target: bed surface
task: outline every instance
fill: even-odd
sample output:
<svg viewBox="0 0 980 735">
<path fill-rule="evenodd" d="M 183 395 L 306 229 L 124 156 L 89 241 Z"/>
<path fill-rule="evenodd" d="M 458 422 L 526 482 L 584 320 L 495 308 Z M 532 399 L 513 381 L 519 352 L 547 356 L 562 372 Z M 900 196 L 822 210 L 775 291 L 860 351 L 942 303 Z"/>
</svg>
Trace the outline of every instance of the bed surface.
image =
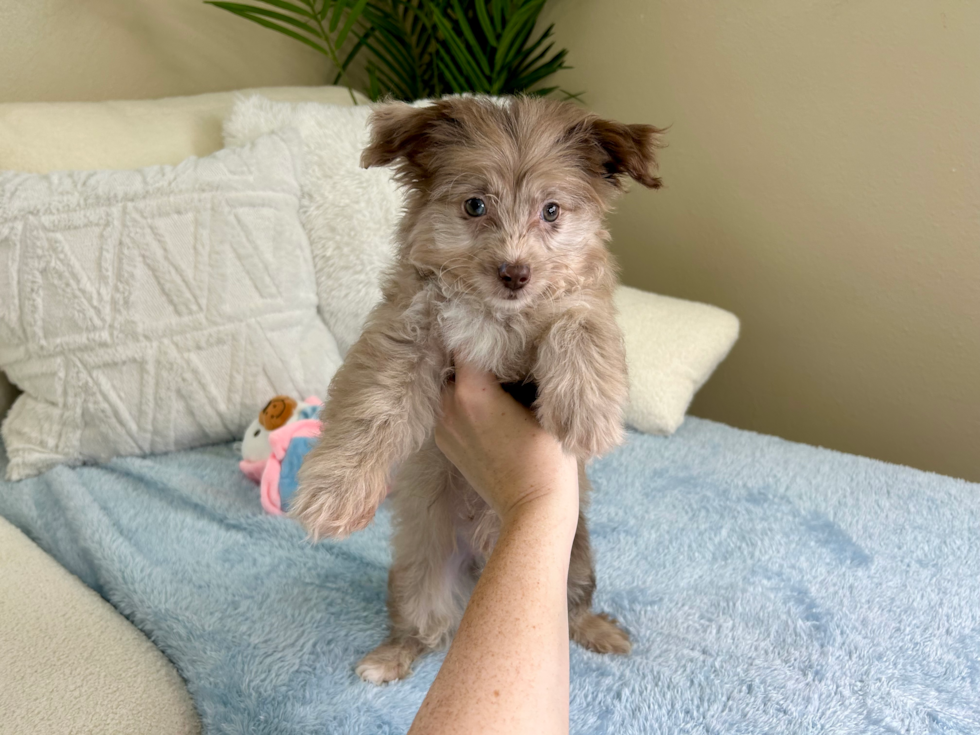
<svg viewBox="0 0 980 735">
<path fill-rule="evenodd" d="M 571 720 L 573 733 L 980 733 L 980 485 L 783 441 L 696 419 L 690 419 L 670 438 L 631 434 L 627 445 L 591 467 L 596 492 L 590 514 L 598 577 L 597 606 L 620 618 L 634 638 L 634 652 L 626 658 L 602 657 L 571 646 Z M 116 459 L 102 467 L 60 468 L 16 484 L 0 482 L 0 512 L 145 632 L 177 666 L 187 683 L 208 733 L 405 733 L 443 657 L 441 653 L 419 661 L 410 679 L 381 688 L 359 682 L 352 668 L 384 636 L 388 517 L 384 508 L 371 528 L 347 540 L 311 546 L 291 521 L 262 514 L 257 487 L 241 476 L 232 447 L 218 446 L 156 457 Z"/>
</svg>

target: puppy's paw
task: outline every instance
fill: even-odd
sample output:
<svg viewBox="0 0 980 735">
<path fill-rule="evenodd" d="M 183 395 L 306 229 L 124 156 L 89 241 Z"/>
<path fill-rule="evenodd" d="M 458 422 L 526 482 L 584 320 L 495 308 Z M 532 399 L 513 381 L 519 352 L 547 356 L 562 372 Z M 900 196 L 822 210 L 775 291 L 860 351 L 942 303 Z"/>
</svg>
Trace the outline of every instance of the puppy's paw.
<svg viewBox="0 0 980 735">
<path fill-rule="evenodd" d="M 418 647 L 407 643 L 386 642 L 364 657 L 356 668 L 357 675 L 364 681 L 378 685 L 406 678 L 412 673 L 411 665 L 417 655 Z"/>
<path fill-rule="evenodd" d="M 588 459 L 604 454 L 622 443 L 625 435 L 622 420 L 622 411 L 617 405 L 603 406 L 600 410 L 583 400 L 569 400 L 540 400 L 535 408 L 538 419 L 543 428 L 558 439 L 567 451 L 582 459 Z"/>
<path fill-rule="evenodd" d="M 364 659 L 356 668 L 356 673 L 363 681 L 379 685 L 406 678 L 412 673 L 410 665 L 394 660 L 370 660 Z"/>
<path fill-rule="evenodd" d="M 624 655 L 631 651 L 631 644 L 628 634 L 619 627 L 618 621 L 605 613 L 596 614 L 589 611 L 569 621 L 570 638 L 592 652 L 604 654 L 610 653 Z"/>
<path fill-rule="evenodd" d="M 372 494 L 366 494 L 358 488 L 323 485 L 317 484 L 302 484 L 290 504 L 289 515 L 307 531 L 313 541 L 318 541 L 323 538 L 345 538 L 351 534 L 368 526 L 372 520 L 381 501 Z"/>
<path fill-rule="evenodd" d="M 369 525 L 387 492 L 386 476 L 376 469 L 345 467 L 343 462 L 329 452 L 312 450 L 308 455 L 299 473 L 300 487 L 290 504 L 289 515 L 303 526 L 315 542 L 323 537 L 343 538 Z"/>
</svg>

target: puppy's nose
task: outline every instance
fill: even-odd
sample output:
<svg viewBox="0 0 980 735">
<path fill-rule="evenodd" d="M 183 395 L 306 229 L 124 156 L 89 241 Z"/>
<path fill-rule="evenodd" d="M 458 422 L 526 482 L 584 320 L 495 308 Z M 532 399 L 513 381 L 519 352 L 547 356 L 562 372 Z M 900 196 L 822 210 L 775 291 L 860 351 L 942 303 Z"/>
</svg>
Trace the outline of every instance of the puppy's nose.
<svg viewBox="0 0 980 735">
<path fill-rule="evenodd" d="M 522 289 L 530 280 L 530 267 L 525 264 L 519 264 L 505 263 L 498 266 L 498 275 L 500 279 L 507 288 L 514 291 Z"/>
</svg>

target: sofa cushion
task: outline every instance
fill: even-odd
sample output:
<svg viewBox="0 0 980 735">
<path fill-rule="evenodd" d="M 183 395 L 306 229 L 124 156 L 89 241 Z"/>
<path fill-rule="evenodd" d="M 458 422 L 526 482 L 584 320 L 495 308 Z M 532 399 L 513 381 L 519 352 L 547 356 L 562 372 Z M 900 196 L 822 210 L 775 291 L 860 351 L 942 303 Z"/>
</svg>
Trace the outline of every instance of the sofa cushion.
<svg viewBox="0 0 980 735">
<path fill-rule="evenodd" d="M 59 170 L 127 169 L 166 164 L 174 165 L 191 156 L 207 156 L 222 147 L 221 125 L 236 99 L 236 91 L 164 99 L 88 102 L 0 103 L 0 170 L 43 173 Z M 271 99 L 299 102 L 304 101 L 324 102 L 342 106 L 351 104 L 351 94 L 345 87 L 270 87 L 244 92 L 258 92 Z"/>
</svg>

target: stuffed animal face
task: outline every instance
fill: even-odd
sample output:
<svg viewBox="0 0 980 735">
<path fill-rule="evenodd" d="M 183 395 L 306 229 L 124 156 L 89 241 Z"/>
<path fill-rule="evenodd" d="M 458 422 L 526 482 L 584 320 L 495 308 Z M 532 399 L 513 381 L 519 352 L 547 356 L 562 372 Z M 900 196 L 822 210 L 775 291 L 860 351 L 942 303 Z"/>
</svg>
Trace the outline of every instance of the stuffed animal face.
<svg viewBox="0 0 980 735">
<path fill-rule="evenodd" d="M 295 400 L 288 396 L 280 395 L 270 400 L 262 410 L 258 419 L 263 428 L 269 431 L 272 431 L 286 424 L 294 417 L 298 404 Z"/>
<path fill-rule="evenodd" d="M 244 435 L 242 442 L 242 456 L 245 461 L 262 461 L 267 459 L 271 453 L 271 447 L 269 441 L 269 434 L 273 431 L 296 419 L 298 403 L 293 398 L 283 395 L 279 395 L 270 400 L 262 410 L 257 419 L 250 424 Z"/>
<path fill-rule="evenodd" d="M 264 429 L 257 418 L 247 428 L 243 438 L 241 450 L 243 459 L 250 461 L 261 461 L 267 459 L 271 453 L 271 446 L 269 442 L 269 431 Z"/>
</svg>

